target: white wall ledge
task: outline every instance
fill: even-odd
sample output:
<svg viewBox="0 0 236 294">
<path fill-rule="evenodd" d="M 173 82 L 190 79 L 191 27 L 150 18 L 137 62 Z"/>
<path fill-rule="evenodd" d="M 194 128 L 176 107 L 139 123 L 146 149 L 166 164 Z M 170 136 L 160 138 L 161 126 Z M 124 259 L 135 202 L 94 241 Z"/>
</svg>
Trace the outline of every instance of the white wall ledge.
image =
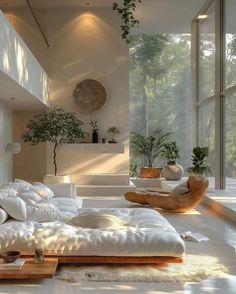
<svg viewBox="0 0 236 294">
<path fill-rule="evenodd" d="M 74 153 L 84 151 L 86 151 L 86 153 L 124 153 L 124 144 L 120 143 L 104 143 L 106 144 L 100 143 L 82 143 L 78 144 L 74 143 L 72 144 L 64 144 L 60 149 L 61 152 L 66 153 Z"/>
</svg>

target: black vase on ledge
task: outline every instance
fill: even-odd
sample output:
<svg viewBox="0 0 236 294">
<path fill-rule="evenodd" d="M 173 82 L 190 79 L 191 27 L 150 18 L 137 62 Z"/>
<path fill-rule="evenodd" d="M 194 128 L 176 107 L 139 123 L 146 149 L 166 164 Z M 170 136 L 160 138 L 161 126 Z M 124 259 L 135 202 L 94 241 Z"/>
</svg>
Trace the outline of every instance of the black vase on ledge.
<svg viewBox="0 0 236 294">
<path fill-rule="evenodd" d="M 98 131 L 96 130 L 94 130 L 92 134 L 92 143 L 98 143 Z"/>
</svg>

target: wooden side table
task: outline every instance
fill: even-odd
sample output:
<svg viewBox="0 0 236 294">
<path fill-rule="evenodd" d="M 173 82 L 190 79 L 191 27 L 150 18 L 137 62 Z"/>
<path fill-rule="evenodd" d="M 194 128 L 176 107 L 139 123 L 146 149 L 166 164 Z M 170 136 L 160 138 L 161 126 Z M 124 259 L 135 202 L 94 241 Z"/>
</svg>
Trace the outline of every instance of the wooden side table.
<svg viewBox="0 0 236 294">
<path fill-rule="evenodd" d="M 25 263 L 21 269 L 22 270 L 1 270 L 0 273 L 0 279 L 36 279 L 53 278 L 57 268 L 58 263 L 58 259 L 56 258 L 46 258 L 44 263 L 40 264 L 35 263 L 33 258 L 28 258 Z"/>
</svg>

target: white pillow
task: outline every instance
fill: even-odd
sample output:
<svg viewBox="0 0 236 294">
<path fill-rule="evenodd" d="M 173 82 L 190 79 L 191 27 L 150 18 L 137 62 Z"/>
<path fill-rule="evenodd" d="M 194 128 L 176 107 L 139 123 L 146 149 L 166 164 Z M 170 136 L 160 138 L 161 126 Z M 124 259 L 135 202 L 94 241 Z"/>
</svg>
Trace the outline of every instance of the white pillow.
<svg viewBox="0 0 236 294">
<path fill-rule="evenodd" d="M 23 200 L 18 197 L 7 197 L 3 198 L 0 198 L 0 206 L 13 218 L 17 220 L 23 221 L 26 220 L 27 213 L 26 212 L 26 204 Z"/>
<path fill-rule="evenodd" d="M 35 192 L 33 191 L 29 191 L 27 192 L 22 192 L 17 194 L 17 196 L 21 198 L 21 199 L 27 203 L 32 203 L 28 201 L 31 200 L 37 203 L 37 202 L 41 201 L 42 198 Z"/>
<path fill-rule="evenodd" d="M 27 209 L 27 220 L 41 222 L 46 222 L 57 221 L 57 220 L 61 221 L 62 219 L 61 213 L 59 211 L 54 205 L 48 202 L 40 202 L 42 203 L 38 203 L 33 206 L 28 206 Z"/>
<path fill-rule="evenodd" d="M 24 192 L 29 190 L 29 185 L 21 182 L 9 182 L 8 184 L 4 184 L 0 187 L 6 189 L 12 188 L 16 190 L 18 191 L 16 192 Z"/>
<path fill-rule="evenodd" d="M 32 187 L 32 184 L 24 180 L 20 179 L 16 179 L 15 178 L 14 183 L 21 183 L 21 184 L 26 186 L 28 187 L 27 191 L 31 185 Z"/>
<path fill-rule="evenodd" d="M 110 228 L 118 228 L 123 227 L 127 224 L 124 221 L 117 217 L 113 215 L 98 213 L 85 213 L 78 216 L 76 216 L 69 221 L 69 223 L 79 227 L 83 227 L 93 229 L 109 227 Z"/>
<path fill-rule="evenodd" d="M 188 193 L 189 192 L 189 188 L 187 182 L 183 182 L 185 183 L 182 183 L 175 187 L 170 193 L 170 195 L 183 195 Z"/>
<path fill-rule="evenodd" d="M 54 195 L 53 191 L 46 186 L 44 185 L 45 186 L 39 185 L 35 185 L 35 182 L 34 185 L 30 187 L 30 191 L 32 191 L 36 193 L 42 198 L 48 200 L 54 197 Z"/>
<path fill-rule="evenodd" d="M 0 208 L 0 224 L 2 224 L 8 219 L 8 215 L 6 211 L 4 209 Z"/>
<path fill-rule="evenodd" d="M 17 190 L 7 185 L 2 185 L 0 188 L 0 193 L 4 194 L 5 196 L 14 197 L 16 196 L 18 192 L 17 191 Z"/>
</svg>

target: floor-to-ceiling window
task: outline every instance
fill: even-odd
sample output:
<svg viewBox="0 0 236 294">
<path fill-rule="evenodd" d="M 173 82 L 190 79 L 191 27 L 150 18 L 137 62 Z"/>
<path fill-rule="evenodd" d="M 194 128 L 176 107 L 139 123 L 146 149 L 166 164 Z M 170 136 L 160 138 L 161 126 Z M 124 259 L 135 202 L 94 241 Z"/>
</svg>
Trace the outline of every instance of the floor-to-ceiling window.
<svg viewBox="0 0 236 294">
<path fill-rule="evenodd" d="M 197 118 L 197 135 L 199 144 L 204 144 L 210 147 L 210 162 L 213 172 L 216 177 L 216 188 L 236 188 L 236 20 L 235 16 L 236 8 L 236 0 L 210 0 L 205 3 L 203 8 L 193 22 L 195 29 L 192 37 L 194 43 L 193 49 L 197 51 L 193 55 L 193 64 L 195 64 L 196 71 L 194 78 Z"/>
<path fill-rule="evenodd" d="M 192 137 L 192 95 L 191 72 L 191 34 L 140 34 L 132 37 L 130 45 L 130 126 L 131 132 L 134 131 L 146 135 L 151 134 L 154 129 L 161 128 L 167 132 L 172 132 L 172 140 L 175 140 L 180 149 L 180 158 L 178 162 L 184 166 L 185 170 L 191 165 Z M 145 164 L 141 158 L 133 154 L 131 148 L 131 167 L 138 166 L 137 173 L 141 165 Z M 165 164 L 163 158 L 158 158 L 155 165 L 162 166 Z"/>
</svg>

